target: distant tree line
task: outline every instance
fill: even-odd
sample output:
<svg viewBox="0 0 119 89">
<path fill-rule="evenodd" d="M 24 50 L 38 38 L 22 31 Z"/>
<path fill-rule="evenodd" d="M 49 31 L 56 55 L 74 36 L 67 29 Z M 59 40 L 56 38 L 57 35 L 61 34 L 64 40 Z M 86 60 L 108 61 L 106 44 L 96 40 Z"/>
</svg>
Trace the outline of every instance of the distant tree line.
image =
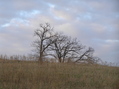
<svg viewBox="0 0 119 89">
<path fill-rule="evenodd" d="M 46 24 L 40 24 L 39 28 L 34 31 L 34 35 L 36 38 L 36 40 L 32 42 L 34 43 L 32 44 L 34 48 L 33 52 L 36 58 L 39 62 L 39 63 L 43 63 L 45 61 L 49 61 L 54 60 L 55 62 L 64 63 L 68 62 L 79 63 L 83 62 L 88 63 L 92 63 L 90 64 L 98 63 L 96 62 L 100 59 L 97 57 L 93 56 L 94 50 L 92 47 L 87 48 L 87 47 L 81 44 L 81 42 L 79 42 L 75 37 L 75 39 L 68 36 L 62 33 L 55 32 L 53 28 L 49 23 L 44 23 Z"/>
<path fill-rule="evenodd" d="M 29 56 L 23 55 L 9 55 L 11 56 L 5 55 L 0 55 L 0 60 L 31 60 L 35 60 L 35 58 L 33 59 L 33 58 L 30 54 Z"/>
</svg>

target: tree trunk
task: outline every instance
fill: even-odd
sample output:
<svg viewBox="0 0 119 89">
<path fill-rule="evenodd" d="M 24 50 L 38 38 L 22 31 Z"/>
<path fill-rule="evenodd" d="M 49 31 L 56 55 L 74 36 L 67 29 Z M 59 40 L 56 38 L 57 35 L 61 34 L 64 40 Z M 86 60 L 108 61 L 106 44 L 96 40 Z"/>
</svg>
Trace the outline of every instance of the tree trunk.
<svg viewBox="0 0 119 89">
<path fill-rule="evenodd" d="M 43 54 L 41 51 L 39 59 L 39 63 L 42 64 L 43 62 L 43 58 L 42 60 Z"/>
</svg>

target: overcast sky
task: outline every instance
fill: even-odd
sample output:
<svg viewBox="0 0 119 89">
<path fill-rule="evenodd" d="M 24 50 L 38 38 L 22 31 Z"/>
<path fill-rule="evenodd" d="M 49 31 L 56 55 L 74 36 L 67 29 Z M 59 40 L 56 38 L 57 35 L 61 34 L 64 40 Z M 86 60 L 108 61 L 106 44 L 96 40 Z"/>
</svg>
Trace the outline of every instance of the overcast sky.
<svg viewBox="0 0 119 89">
<path fill-rule="evenodd" d="M 20 54 L 20 55 L 24 54 L 26 55 L 31 52 L 31 44 L 34 39 L 33 36 L 34 30 L 38 28 L 39 24 L 42 23 L 48 22 L 53 26 L 55 31 L 61 31 L 70 36 L 78 38 L 84 45 L 93 47 L 95 50 L 95 56 L 101 57 L 100 58 L 104 61 L 113 62 L 118 63 L 119 61 L 119 8 L 119 0 L 0 0 L 0 54 L 8 54 L 6 55 Z"/>
</svg>

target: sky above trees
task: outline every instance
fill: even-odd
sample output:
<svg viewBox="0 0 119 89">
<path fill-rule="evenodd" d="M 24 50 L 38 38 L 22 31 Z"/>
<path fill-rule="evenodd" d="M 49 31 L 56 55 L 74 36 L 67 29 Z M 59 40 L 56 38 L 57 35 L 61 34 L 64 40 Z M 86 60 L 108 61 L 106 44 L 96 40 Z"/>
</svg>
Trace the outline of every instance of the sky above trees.
<svg viewBox="0 0 119 89">
<path fill-rule="evenodd" d="M 93 47 L 95 50 L 95 55 L 101 58 L 103 61 L 114 62 L 116 63 L 119 62 L 119 39 L 118 33 L 119 35 L 119 11 L 118 7 L 119 1 L 117 0 L 0 0 L 0 54 L 5 54 L 9 55 L 20 54 L 20 55 L 24 54 L 28 54 L 30 53 L 32 48 L 31 44 L 34 39 L 33 34 L 35 29 L 39 28 L 39 24 L 47 22 L 51 24 L 51 26 L 53 26 L 55 31 L 60 31 L 67 35 L 78 38 L 80 40 L 82 44 Z"/>
</svg>

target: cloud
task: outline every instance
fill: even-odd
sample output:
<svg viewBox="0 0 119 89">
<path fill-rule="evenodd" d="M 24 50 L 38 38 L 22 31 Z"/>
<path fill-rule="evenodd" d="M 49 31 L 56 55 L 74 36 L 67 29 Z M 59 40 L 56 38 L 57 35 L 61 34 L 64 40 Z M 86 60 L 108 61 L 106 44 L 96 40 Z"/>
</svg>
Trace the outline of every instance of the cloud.
<svg viewBox="0 0 119 89">
<path fill-rule="evenodd" d="M 55 17 L 57 19 L 70 20 L 71 18 L 70 14 L 67 13 L 61 10 L 56 9 L 52 8 L 51 11 L 51 12 Z"/>
<path fill-rule="evenodd" d="M 101 57 L 103 61 L 104 60 L 112 62 L 119 62 L 117 57 L 119 53 L 118 48 L 119 43 L 118 41 L 119 35 L 118 37 L 119 29 L 118 31 L 119 25 L 119 19 L 118 4 L 118 0 L 89 0 L 91 1 L 85 0 L 55 0 L 9 0 L 11 1 L 5 0 L 1 0 L 3 1 L 0 1 L 0 49 L 0 54 L 26 54 L 30 52 L 31 48 L 30 43 L 34 40 L 33 35 L 34 30 L 38 28 L 39 24 L 42 23 L 48 22 L 53 26 L 56 31 L 61 31 L 68 35 L 71 35 L 72 37 L 76 37 L 85 45 L 93 47 L 95 50 L 95 55 Z"/>
<path fill-rule="evenodd" d="M 109 61 L 119 63 L 118 57 L 119 58 L 118 54 L 119 52 L 119 47 L 118 49 L 119 45 L 118 47 L 119 43 L 119 40 L 106 40 L 104 41 L 98 45 L 96 49 L 98 49 L 98 54 L 96 55 L 102 56 L 103 60 L 104 59 L 106 60 L 104 61 L 111 62 Z"/>
</svg>

